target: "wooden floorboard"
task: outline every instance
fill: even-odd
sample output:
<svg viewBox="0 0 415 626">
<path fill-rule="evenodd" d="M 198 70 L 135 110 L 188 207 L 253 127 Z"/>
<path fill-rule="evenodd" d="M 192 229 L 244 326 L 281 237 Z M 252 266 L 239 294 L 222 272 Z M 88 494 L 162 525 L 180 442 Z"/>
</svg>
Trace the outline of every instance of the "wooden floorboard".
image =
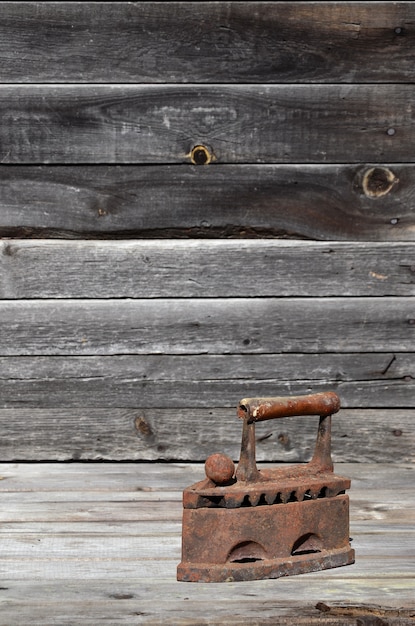
<svg viewBox="0 0 415 626">
<path fill-rule="evenodd" d="M 415 499 L 413 488 L 414 464 L 337 464 L 335 471 L 352 478 L 350 532 L 357 562 L 351 566 L 284 579 L 222 584 L 190 584 L 176 582 L 176 567 L 180 559 L 182 488 L 203 477 L 203 464 L 163 463 L 2 463 L 0 467 L 0 534 L 0 556 L 2 567 L 0 590 L 0 626 L 36 624 L 47 626 L 108 623 L 112 624 L 243 625 L 324 624 L 333 625 L 370 623 L 364 619 L 382 619 L 392 625 L 412 624 L 415 611 L 414 594 Z"/>
</svg>

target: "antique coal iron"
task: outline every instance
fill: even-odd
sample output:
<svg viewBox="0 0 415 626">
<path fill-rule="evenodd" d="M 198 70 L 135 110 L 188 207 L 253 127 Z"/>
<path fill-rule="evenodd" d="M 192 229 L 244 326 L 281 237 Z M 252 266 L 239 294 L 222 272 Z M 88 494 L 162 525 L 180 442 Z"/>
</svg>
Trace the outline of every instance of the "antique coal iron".
<svg viewBox="0 0 415 626">
<path fill-rule="evenodd" d="M 236 472 L 232 459 L 219 453 L 210 456 L 205 462 L 206 479 L 185 489 L 183 495 L 182 559 L 177 569 L 177 580 L 189 582 L 209 582 L 242 581 L 281 577 L 348 565 L 354 562 L 354 551 L 349 544 L 349 499 L 345 492 L 350 486 L 350 479 L 334 475 L 331 454 L 331 416 L 340 409 L 339 397 L 333 391 L 303 396 L 243 399 L 239 404 L 238 415 L 243 421 L 242 439 L 240 457 Z M 255 457 L 255 422 L 300 415 L 316 415 L 320 416 L 315 450 L 311 461 L 299 465 L 258 470 Z"/>
</svg>

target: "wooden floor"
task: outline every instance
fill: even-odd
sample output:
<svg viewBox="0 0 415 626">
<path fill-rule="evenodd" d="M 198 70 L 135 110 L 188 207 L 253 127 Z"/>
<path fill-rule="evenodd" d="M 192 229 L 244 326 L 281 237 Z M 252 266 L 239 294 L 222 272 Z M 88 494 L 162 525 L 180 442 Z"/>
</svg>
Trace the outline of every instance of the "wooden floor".
<svg viewBox="0 0 415 626">
<path fill-rule="evenodd" d="M 352 477 L 351 502 L 351 534 L 357 562 L 351 566 L 283 579 L 242 583 L 196 584 L 176 582 L 176 567 L 180 559 L 181 527 L 181 489 L 203 477 L 203 464 L 119 463 L 47 463 L 17 464 L 0 464 L 1 540 L 0 621 L 1 625 L 154 624 L 180 625 L 201 624 L 357 624 L 415 624 L 415 465 L 337 464 L 335 472 Z"/>
</svg>

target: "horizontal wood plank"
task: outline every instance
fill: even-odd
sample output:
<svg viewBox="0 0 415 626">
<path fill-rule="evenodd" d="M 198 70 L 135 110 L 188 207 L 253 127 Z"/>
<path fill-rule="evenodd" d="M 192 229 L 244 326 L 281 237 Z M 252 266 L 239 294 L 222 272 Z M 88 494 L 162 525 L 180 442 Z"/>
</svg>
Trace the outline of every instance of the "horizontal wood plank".
<svg viewBox="0 0 415 626">
<path fill-rule="evenodd" d="M 0 550 L 0 556 L 6 563 L 12 560 L 19 561 L 27 557 L 30 549 L 30 559 L 37 561 L 44 561 L 47 554 L 55 554 L 55 560 L 63 562 L 76 559 L 82 554 L 85 560 L 94 560 L 98 555 L 101 560 L 128 561 L 147 560 L 151 561 L 160 560 L 180 560 L 181 535 L 177 533 L 171 536 L 142 537 L 134 533 L 120 535 L 118 531 L 114 532 L 108 530 L 103 537 L 101 533 L 86 533 L 86 536 L 55 532 L 50 532 L 39 541 L 39 535 L 35 533 L 8 533 L 7 541 L 3 541 Z M 415 556 L 415 531 L 407 528 L 405 533 L 388 534 L 388 542 L 384 545 L 382 555 L 386 560 L 395 557 L 402 556 L 405 550 L 408 559 Z M 358 536 L 359 550 L 362 559 L 373 556 L 373 540 L 366 535 Z"/>
<path fill-rule="evenodd" d="M 0 166 L 0 235 L 4 237 L 57 237 L 61 238 L 94 237 L 140 238 L 145 237 L 216 237 L 220 238 L 237 237 L 287 237 L 363 241 L 414 241 L 415 228 L 413 202 L 415 191 L 415 167 L 407 164 L 374 166 L 360 164 L 351 166 L 325 165 L 234 166 L 230 165 L 188 166 L 111 167 L 105 166 L 28 166 L 14 167 Z"/>
<path fill-rule="evenodd" d="M 415 91 L 414 85 L 243 85 L 193 85 L 109 85 L 1 86 L 0 91 L 0 162 L 7 164 L 133 163 L 152 164 L 192 163 L 192 148 L 204 145 L 208 153 L 199 153 L 194 162 L 231 163 L 292 163 L 363 162 L 414 162 L 415 126 L 411 111 L 411 104 Z"/>
<path fill-rule="evenodd" d="M 0 626 L 9 626 L 17 616 L 26 622 L 44 626 L 72 626 L 75 619 L 91 626 L 110 620 L 111 624 L 129 626 L 133 623 L 163 626 L 173 618 L 176 626 L 243 626 L 248 622 L 255 626 L 354 626 L 357 618 L 382 616 L 389 626 L 412 626 L 411 613 L 413 586 L 410 576 L 386 581 L 381 578 L 351 578 L 345 574 L 342 579 L 330 578 L 317 579 L 311 575 L 282 579 L 270 586 L 266 581 L 258 581 L 248 590 L 245 585 L 215 586 L 215 603 L 208 599 L 212 592 L 203 585 L 184 585 L 160 578 L 144 580 L 131 573 L 122 580 L 111 576 L 111 567 L 117 572 L 117 566 L 110 562 L 104 580 L 88 579 L 87 583 L 70 579 L 44 582 L 41 578 L 34 581 L 6 580 L 2 596 L 4 604 L 0 618 Z M 321 613 L 315 606 L 319 601 L 328 613 Z"/>
<path fill-rule="evenodd" d="M 67 380 L 59 372 L 51 375 L 51 379 L 37 380 L 35 376 L 29 380 L 22 378 L 20 372 L 15 370 L 13 378 L 0 382 L 0 387 L 2 394 L 0 405 L 3 408 L 29 407 L 34 408 L 54 408 L 60 405 L 79 410 L 86 406 L 96 405 L 109 408 L 135 408 L 139 400 L 145 408 L 172 408 L 206 407 L 212 399 L 216 406 L 229 406 L 245 395 L 247 386 L 255 396 L 263 394 L 267 396 L 297 394 L 323 391 L 329 388 L 337 392 L 342 397 L 345 406 L 404 407 L 414 407 L 415 378 L 409 374 L 399 379 L 388 378 L 366 381 L 343 381 L 334 379 L 310 380 L 306 377 L 302 380 L 295 378 L 295 368 L 291 372 L 292 378 L 286 380 L 273 378 L 266 380 L 253 380 L 201 381 L 191 378 L 187 381 L 148 381 L 134 376 L 125 378 L 89 372 L 89 376 L 76 375 Z M 111 370 L 111 362 L 106 364 Z M 411 353 L 412 361 L 415 355 Z"/>
<path fill-rule="evenodd" d="M 16 240 L 0 242 L 0 295 L 1 299 L 56 298 L 113 298 L 202 297 L 206 298 L 235 297 L 249 294 L 253 297 L 310 296 L 380 296 L 415 295 L 415 243 L 329 243 L 277 240 L 203 241 L 199 240 L 111 241 L 96 241 Z"/>
<path fill-rule="evenodd" d="M 70 166 L 54 167 L 42 166 L 0 167 L 0 234 L 4 237 L 136 237 L 288 237 L 364 241 L 414 241 L 414 222 L 413 199 L 415 192 L 415 169 L 411 164 L 385 165 L 375 169 L 371 164 L 347 166 L 326 165 L 270 166 L 158 166 L 146 167 Z"/>
<path fill-rule="evenodd" d="M 5 461 L 19 460 L 24 461 L 54 460 L 58 461 L 89 460 L 123 461 L 192 460 L 204 461 L 211 454 L 220 450 L 237 460 L 240 452 L 241 427 L 234 408 L 209 405 L 204 408 L 154 408 L 141 406 L 125 409 L 108 407 L 98 408 L 88 406 L 76 409 L 66 408 L 63 403 L 54 409 L 20 408 L 0 410 L 0 457 Z M 413 462 L 415 445 L 415 408 L 343 408 L 333 421 L 332 448 L 335 462 Z M 310 459 L 315 444 L 317 429 L 317 419 L 292 418 L 288 420 L 257 425 L 257 460 L 281 462 L 304 462 Z M 399 403 L 399 396 L 393 386 L 389 404 Z M 88 404 L 99 401 L 92 394 Z M 252 389 L 247 384 L 245 392 Z M 197 481 L 190 477 L 189 483 Z M 320 388 L 313 385 L 313 391 Z"/>
<path fill-rule="evenodd" d="M 5 82 L 188 82 L 190 76 L 196 82 L 325 82 L 329 81 L 354 82 L 411 82 L 414 78 L 414 29 L 415 11 L 411 2 L 379 3 L 375 12 L 370 2 L 272 2 L 166 2 L 162 4 L 155 2 L 22 2 L 18 4 L 5 2 L 2 7 L 2 21 L 0 29 L 0 81 Z"/>
<path fill-rule="evenodd" d="M 59 300 L 1 301 L 0 306 L 1 319 L 0 338 L 1 356 L 58 355 L 163 354 L 229 354 L 357 352 L 413 352 L 415 336 L 414 303 L 411 297 L 390 298 L 250 298 L 221 299 L 93 300 Z"/>
<path fill-rule="evenodd" d="M 68 464 L 56 463 L 13 463 L 1 462 L 1 470 L 0 493 L 16 493 L 16 500 L 20 502 L 20 495 L 24 492 L 31 494 L 37 500 L 46 501 L 47 492 L 53 492 L 53 499 L 59 494 L 67 492 L 68 503 L 72 501 L 71 492 L 82 492 L 107 494 L 107 498 L 111 501 L 124 491 L 133 492 L 137 497 L 137 492 L 141 492 L 144 497 L 159 494 L 159 505 L 164 499 L 164 494 L 175 494 L 179 493 L 189 484 L 202 480 L 204 475 L 204 463 L 125 463 L 111 462 L 102 464 L 92 463 L 72 463 Z M 371 493 L 371 502 L 376 500 L 381 488 L 395 492 L 400 488 L 411 489 L 414 467 L 411 463 L 392 464 L 381 463 L 343 463 L 335 470 L 340 474 L 349 476 L 353 479 L 354 490 L 358 489 L 360 499 L 367 493 Z M 401 504 L 395 498 L 394 502 L 386 492 L 379 499 L 390 500 L 395 508 Z M 260 467 L 271 467 L 266 462 Z M 20 517 L 12 519 L 18 522 Z M 59 476 L 58 484 L 55 480 Z M 175 499 L 179 502 L 177 494 Z"/>
<path fill-rule="evenodd" d="M 45 499 L 45 492 L 79 492 L 81 491 L 107 493 L 109 498 L 114 498 L 119 492 L 126 491 L 149 493 L 179 492 L 192 483 L 202 480 L 204 475 L 204 463 L 125 463 L 111 462 L 102 464 L 92 463 L 72 463 L 68 464 L 56 463 L 12 463 L 2 462 L 0 466 L 1 471 L 0 492 L 5 493 L 36 492 L 36 498 Z M 412 484 L 414 468 L 413 464 L 404 463 L 393 465 L 381 463 L 343 463 L 338 473 L 349 475 L 353 478 L 354 487 L 360 489 L 362 496 L 369 491 L 374 498 L 378 490 L 385 487 L 394 491 Z M 268 463 L 260 467 L 270 467 Z M 55 481 L 59 475 L 58 485 Z M 70 493 L 67 501 L 71 501 Z"/>
<path fill-rule="evenodd" d="M 2 492 L 3 508 L 0 514 L 2 527 L 13 540 L 25 534 L 64 535 L 73 539 L 77 536 L 95 535 L 101 537 L 111 535 L 132 537 L 142 545 L 148 537 L 151 542 L 156 536 L 161 538 L 161 545 L 165 547 L 170 538 L 180 535 L 182 522 L 182 491 L 118 491 L 114 493 L 105 489 L 100 491 L 39 492 L 35 488 L 35 492 L 25 491 L 16 493 Z M 405 507 L 396 502 L 396 490 L 378 488 L 373 496 L 368 500 L 366 491 L 356 488 L 353 476 L 349 495 L 353 538 L 360 535 L 362 548 L 367 550 L 368 534 L 379 540 L 384 536 L 395 536 L 397 545 L 413 534 L 413 518 L 415 511 L 413 489 L 399 486 L 400 497 L 405 501 Z M 350 477 L 344 470 L 344 464 L 336 464 L 336 470 Z M 394 474 L 395 465 L 389 467 L 389 475 Z M 205 475 L 201 470 L 201 479 Z"/>
<path fill-rule="evenodd" d="M 414 353 L 388 353 L 346 354 L 303 354 L 247 355 L 205 355 L 183 356 L 160 355 L 81 357 L 0 357 L 0 408 L 55 408 L 61 406 L 80 409 L 88 407 L 137 408 L 137 403 L 146 408 L 205 408 L 209 406 L 234 407 L 242 396 L 268 396 L 298 394 L 334 388 L 340 396 L 344 407 L 413 407 L 415 371 Z"/>
</svg>

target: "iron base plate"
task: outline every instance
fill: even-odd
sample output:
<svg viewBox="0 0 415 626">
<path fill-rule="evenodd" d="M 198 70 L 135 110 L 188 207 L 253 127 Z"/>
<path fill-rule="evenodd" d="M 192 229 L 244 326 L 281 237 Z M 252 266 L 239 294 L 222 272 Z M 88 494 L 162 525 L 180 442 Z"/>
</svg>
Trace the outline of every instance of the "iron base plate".
<svg viewBox="0 0 415 626">
<path fill-rule="evenodd" d="M 301 574 L 353 564 L 355 560 L 354 550 L 348 547 L 310 554 L 297 555 L 287 558 L 241 563 L 228 563 L 223 565 L 213 564 L 202 564 L 181 562 L 177 569 L 177 580 L 185 582 L 223 582 L 246 581 L 269 579 Z"/>
</svg>

